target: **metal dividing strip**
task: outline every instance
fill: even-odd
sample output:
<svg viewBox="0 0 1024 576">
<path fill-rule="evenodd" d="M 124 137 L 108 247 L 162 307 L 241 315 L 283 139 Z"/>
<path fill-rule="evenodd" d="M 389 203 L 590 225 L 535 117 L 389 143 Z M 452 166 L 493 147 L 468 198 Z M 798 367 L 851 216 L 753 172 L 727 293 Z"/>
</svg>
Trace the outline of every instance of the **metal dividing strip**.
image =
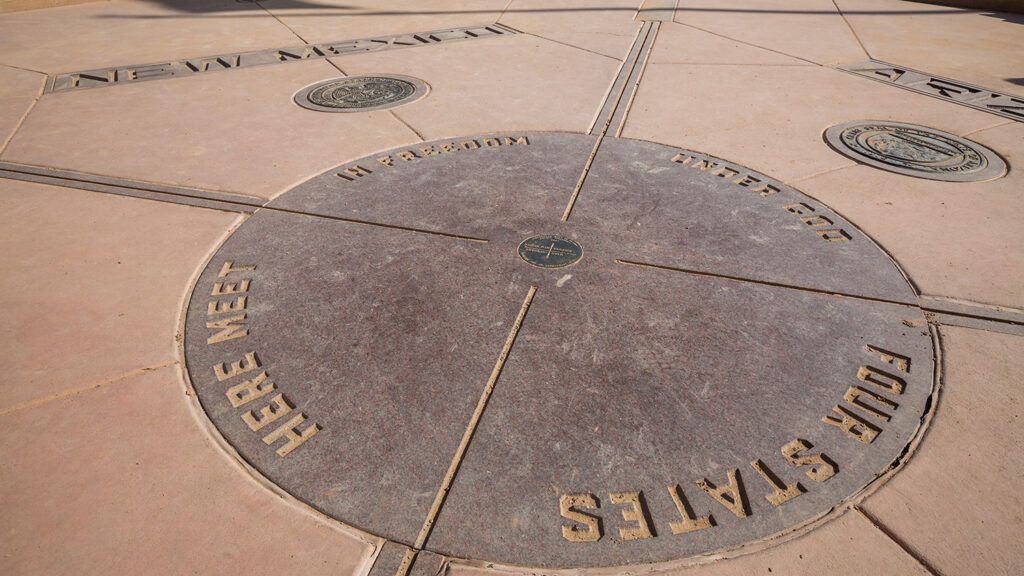
<svg viewBox="0 0 1024 576">
<path fill-rule="evenodd" d="M 0 177 L 4 178 L 133 197 L 205 208 L 236 212 L 251 213 L 263 206 L 264 202 L 259 198 L 137 181 L 42 167 L 4 162 L 0 162 Z"/>
<path fill-rule="evenodd" d="M 672 21 L 678 0 L 645 0 L 639 9 L 635 19 L 643 21 Z"/>
<path fill-rule="evenodd" d="M 312 44 L 255 51 L 206 56 L 159 63 L 137 64 L 57 74 L 47 77 L 44 93 L 61 92 L 178 77 L 185 77 L 212 72 L 256 66 L 262 66 L 314 59 L 320 59 L 358 53 L 414 47 L 456 41 L 517 34 L 517 30 L 504 25 L 494 24 L 485 26 L 469 27 Z"/>
<path fill-rule="evenodd" d="M 645 72 L 649 55 L 661 26 L 661 22 L 652 22 L 651 28 L 640 51 L 640 55 L 627 81 L 623 95 L 609 125 L 617 127 L 613 136 L 618 137 L 621 133 L 644 72 Z"/>
<path fill-rule="evenodd" d="M 901 88 L 1011 119 L 1020 122 L 1024 122 L 1024 98 L 1007 95 L 959 81 L 877 60 L 870 60 L 857 64 L 836 66 L 837 69 Z"/>
<path fill-rule="evenodd" d="M 605 134 L 618 107 L 628 80 L 632 73 L 651 28 L 651 22 L 643 22 L 630 51 L 620 67 L 619 71 L 589 132 L 591 134 Z"/>
</svg>

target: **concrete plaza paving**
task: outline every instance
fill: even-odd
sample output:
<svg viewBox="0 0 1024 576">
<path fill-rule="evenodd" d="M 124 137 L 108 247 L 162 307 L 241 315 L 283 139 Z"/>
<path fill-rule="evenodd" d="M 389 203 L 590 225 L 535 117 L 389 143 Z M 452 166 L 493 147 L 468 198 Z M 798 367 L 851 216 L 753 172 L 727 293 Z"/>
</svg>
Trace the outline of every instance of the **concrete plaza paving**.
<svg viewBox="0 0 1024 576">
<path fill-rule="evenodd" d="M 0 14 L 0 361 L 6 368 L 1 389 L 0 574 L 324 574 L 350 576 L 488 576 L 497 574 L 862 575 L 1015 575 L 1024 573 L 1024 427 L 1024 251 L 1024 16 L 893 0 L 402 0 L 110 1 Z M 935 349 L 920 365 L 936 364 L 934 387 L 892 470 L 873 470 L 882 480 L 839 502 L 806 525 L 711 551 L 646 562 L 643 555 L 613 567 L 552 566 L 464 557 L 430 547 L 430 519 L 418 540 L 383 537 L 307 504 L 260 466 L 212 415 L 189 364 L 186 322 L 194 285 L 222 265 L 217 250 L 255 246 L 259 222 L 315 214 L 354 226 L 366 223 L 467 239 L 487 238 L 483 208 L 515 222 L 518 202 L 547 201 L 528 186 L 498 192 L 489 206 L 476 206 L 458 191 L 459 177 L 442 174 L 412 190 L 431 198 L 459 198 L 459 204 L 429 212 L 406 190 L 359 205 L 319 200 L 306 181 L 342 166 L 361 180 L 359 161 L 395 150 L 423 150 L 426 142 L 485 142 L 484 134 L 530 139 L 534 149 L 551 133 L 570 142 L 591 138 L 562 178 L 556 152 L 523 179 L 541 180 L 568 196 L 583 165 L 575 216 L 587 223 L 601 177 L 626 200 L 644 193 L 614 182 L 637 164 L 602 169 L 601 140 L 632 139 L 721 158 L 799 195 L 878 244 L 906 276 L 908 299 L 856 288 L 847 269 L 821 270 L 822 287 L 799 279 L 800 243 L 788 258 L 755 251 L 717 259 L 716 280 L 750 279 L 761 284 L 912 306 L 922 319 L 904 322 Z M 861 120 L 921 125 L 979 143 L 998 154 L 1009 168 L 1002 176 L 974 182 L 943 182 L 880 170 L 835 152 L 822 137 L 830 126 Z M 466 398 L 448 399 L 422 421 L 465 404 L 466 419 L 485 381 L 496 391 L 491 413 L 485 409 L 489 388 L 471 424 L 466 464 L 441 480 L 466 422 L 462 418 L 438 449 L 440 474 L 415 501 L 427 509 L 441 482 L 441 504 L 452 480 L 452 515 L 461 496 L 458 472 L 474 478 L 474 450 L 502 405 L 503 380 L 487 374 L 500 350 L 514 374 L 518 325 L 530 336 L 529 294 L 504 350 L 501 345 L 524 294 L 464 307 L 480 317 L 500 311 L 506 324 L 481 324 L 462 340 L 491 347 L 451 370 L 484 368 Z M 336 114 L 299 108 L 292 97 L 305 87 L 331 78 L 376 74 L 414 77 L 430 88 L 424 97 L 395 108 Z M 380 470 L 389 456 L 366 448 L 357 464 L 368 486 L 394 481 Z M 914 86 L 855 72 L 870 63 L 928 76 Z M 386 48 L 279 56 L 301 46 L 336 46 L 370 38 Z M 498 543 L 521 527 L 484 515 L 473 528 Z M 377 436 L 335 421 L 333 441 L 372 442 Z M 515 289 L 541 286 L 533 315 L 543 314 L 548 279 L 521 274 Z M 678 209 L 678 218 L 703 226 L 737 217 Z M 563 521 L 553 486 L 553 534 L 560 546 Z M 278 54 L 273 64 L 241 66 L 248 54 Z M 713 432 L 737 424 L 724 412 L 703 425 Z M 653 517 L 656 539 L 672 538 L 667 518 Z M 404 335 L 369 331 L 363 340 L 386 344 Z M 360 361 L 361 370 L 388 365 L 383 352 Z M 433 426 L 413 427 L 399 430 L 433 440 Z M 454 288 L 450 306 L 473 295 Z M 438 31 L 435 40 L 408 40 L 414 34 Z M 810 361 L 796 354 L 787 361 L 803 370 Z M 656 202 L 643 214 L 675 212 Z M 519 454 L 524 468 L 544 454 Z M 709 500 L 727 530 L 726 509 Z M 352 264 L 367 279 L 381 270 Z M 490 490 L 514 490 L 499 477 Z"/>
</svg>

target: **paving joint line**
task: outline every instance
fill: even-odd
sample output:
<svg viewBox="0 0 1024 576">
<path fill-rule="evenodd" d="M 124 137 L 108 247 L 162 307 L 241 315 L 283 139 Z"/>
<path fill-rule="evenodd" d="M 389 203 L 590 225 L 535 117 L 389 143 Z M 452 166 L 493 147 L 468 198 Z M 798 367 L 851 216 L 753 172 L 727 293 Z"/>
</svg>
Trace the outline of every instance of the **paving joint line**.
<svg viewBox="0 0 1024 576">
<path fill-rule="evenodd" d="M 23 402 L 4 409 L 0 413 L 1 417 L 20 411 L 74 396 L 96 389 L 101 388 L 140 376 L 148 372 L 179 364 L 177 360 L 172 360 L 164 363 L 132 370 L 114 377 L 83 386 L 66 390 L 56 394 Z"/>
<path fill-rule="evenodd" d="M 767 280 L 760 280 L 738 276 L 688 269 L 670 266 L 620 259 L 614 259 L 615 263 L 623 265 L 677 272 L 691 275 L 729 280 L 739 282 L 787 289 L 796 291 L 812 293 L 827 296 L 840 297 L 858 300 L 910 307 L 921 308 L 920 304 L 916 303 L 868 296 L 855 295 L 827 290 L 786 284 Z"/>
<path fill-rule="evenodd" d="M 521 32 L 520 34 L 537 38 L 560 45 L 564 46 L 605 58 L 613 60 L 617 62 L 622 62 L 618 58 L 590 50 L 585 48 L 547 37 L 537 33 L 531 32 Z"/>
<path fill-rule="evenodd" d="M 879 520 L 867 512 L 859 505 L 851 507 L 857 512 L 877 530 L 896 545 L 906 554 L 912 558 L 917 564 L 932 576 L 942 576 L 942 573 L 937 570 L 908 544 L 898 537 L 887 527 Z"/>
<path fill-rule="evenodd" d="M 528 291 L 505 341 L 467 427 L 453 457 L 413 547 L 406 552 L 395 576 L 407 576 L 410 567 L 417 554 L 425 546 L 463 460 L 466 452 L 511 351 L 537 291 L 537 286 L 531 286 Z"/>
<path fill-rule="evenodd" d="M 846 25 L 865 54 L 869 59 L 873 59 L 870 53 L 854 28 L 835 0 L 831 0 L 838 14 L 843 20 Z"/>
<path fill-rule="evenodd" d="M 758 45 L 722 34 L 703 28 L 676 20 L 672 20 L 671 23 L 691 28 L 724 39 L 751 47 L 802 61 L 812 65 L 824 68 L 829 67 L 812 60 L 763 46 Z"/>
</svg>

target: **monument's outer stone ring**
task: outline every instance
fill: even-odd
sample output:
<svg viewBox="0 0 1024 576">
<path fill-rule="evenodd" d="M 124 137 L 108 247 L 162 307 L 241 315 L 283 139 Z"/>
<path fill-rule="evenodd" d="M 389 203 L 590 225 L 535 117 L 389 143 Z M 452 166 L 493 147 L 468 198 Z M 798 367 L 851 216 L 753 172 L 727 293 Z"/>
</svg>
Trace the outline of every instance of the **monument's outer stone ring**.
<svg viewBox="0 0 1024 576">
<path fill-rule="evenodd" d="M 416 101 L 427 95 L 429 87 L 424 81 L 409 76 L 390 74 L 378 74 L 367 76 L 354 76 L 330 79 L 305 87 L 294 95 L 294 102 L 304 108 L 317 111 L 350 113 L 355 112 L 365 112 L 395 107 Z"/>
<path fill-rule="evenodd" d="M 1006 162 L 994 151 L 978 143 L 947 132 L 923 126 L 889 121 L 853 121 L 830 127 L 823 135 L 828 145 L 841 154 L 859 162 L 894 173 L 934 180 L 954 182 L 967 182 L 991 180 L 1003 176 L 1007 170 Z"/>
<path fill-rule="evenodd" d="M 253 215 L 223 243 L 197 281 L 187 309 L 184 346 L 188 373 L 203 409 L 236 452 L 273 483 L 334 519 L 395 541 L 413 545 L 428 518 L 434 521 L 423 548 L 452 557 L 551 569 L 614 566 L 679 560 L 791 532 L 849 502 L 902 459 L 920 427 L 933 391 L 935 350 L 915 293 L 893 261 L 856 227 L 828 207 L 770 177 L 701 153 L 635 140 L 608 138 L 602 142 L 574 204 L 569 201 L 596 142 L 595 136 L 563 133 L 503 133 L 422 143 L 351 162 L 306 181 Z M 564 239 L 587 253 L 570 267 L 533 267 L 517 253 L 523 241 L 540 236 Z M 430 512 L 462 439 L 474 421 L 474 434 L 438 516 Z"/>
</svg>

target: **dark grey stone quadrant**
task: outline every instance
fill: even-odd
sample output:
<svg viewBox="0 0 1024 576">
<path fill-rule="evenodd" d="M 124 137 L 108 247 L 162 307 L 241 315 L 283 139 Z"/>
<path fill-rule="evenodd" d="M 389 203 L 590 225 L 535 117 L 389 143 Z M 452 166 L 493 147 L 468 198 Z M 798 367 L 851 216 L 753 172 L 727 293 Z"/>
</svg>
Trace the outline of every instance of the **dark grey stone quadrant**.
<svg viewBox="0 0 1024 576">
<path fill-rule="evenodd" d="M 187 314 L 185 346 L 189 373 L 206 413 L 243 458 L 283 489 L 338 520 L 407 545 L 414 544 L 530 287 L 535 296 L 423 550 L 482 561 L 554 568 L 623 565 L 676 559 L 739 545 L 794 529 L 847 501 L 888 468 L 915 434 L 932 389 L 933 346 L 913 291 L 891 259 L 854 226 L 827 207 L 765 175 L 695 152 L 634 140 L 605 139 L 567 222 L 560 221 L 597 137 L 558 133 L 507 133 L 436 141 L 377 154 L 328 171 L 276 199 L 239 228 L 215 255 L 195 286 Z M 558 238 L 586 252 L 569 267 L 531 266 L 520 247 L 535 237 Z M 262 370 L 268 374 L 257 399 L 241 402 L 239 395 Z M 271 432 L 297 414 L 306 418 L 290 432 Z"/>
</svg>

